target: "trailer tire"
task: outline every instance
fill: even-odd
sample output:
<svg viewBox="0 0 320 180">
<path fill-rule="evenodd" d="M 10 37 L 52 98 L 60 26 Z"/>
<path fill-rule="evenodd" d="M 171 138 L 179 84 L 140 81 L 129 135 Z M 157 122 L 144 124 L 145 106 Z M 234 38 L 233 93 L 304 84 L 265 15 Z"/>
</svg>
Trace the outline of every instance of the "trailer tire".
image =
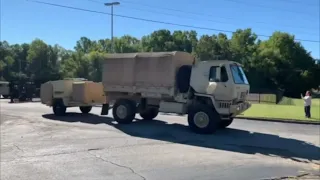
<svg viewBox="0 0 320 180">
<path fill-rule="evenodd" d="M 179 68 L 176 76 L 177 86 L 178 89 L 180 93 L 184 93 L 188 92 L 190 85 L 190 80 L 192 68 L 190 65 L 184 65 Z"/>
<path fill-rule="evenodd" d="M 216 110 L 209 106 L 201 104 L 197 104 L 199 105 L 196 105 L 191 108 L 190 109 L 188 113 L 188 124 L 192 131 L 199 134 L 211 134 L 215 132 L 219 127 L 219 123 L 221 119 L 219 114 L 218 114 Z"/>
<path fill-rule="evenodd" d="M 84 114 L 88 114 L 92 109 L 92 106 L 81 106 L 79 107 L 80 111 Z"/>
<path fill-rule="evenodd" d="M 63 101 L 59 99 L 60 100 L 55 100 L 52 107 L 53 109 L 54 114 L 57 116 L 64 116 L 66 113 L 66 107 L 63 102 Z"/>
<path fill-rule="evenodd" d="M 157 108 L 147 108 L 147 109 L 142 111 L 139 113 L 141 117 L 145 120 L 153 120 L 158 114 L 159 113 L 159 109 Z"/>
<path fill-rule="evenodd" d="M 115 120 L 116 121 L 120 124 L 128 124 L 132 122 L 135 117 L 136 111 L 136 104 L 134 101 L 123 99 L 116 101 L 113 107 L 113 116 Z"/>
<path fill-rule="evenodd" d="M 233 120 L 233 118 L 228 119 L 230 120 L 221 120 L 219 124 L 220 128 L 222 129 L 226 128 L 230 125 L 232 124 Z"/>
</svg>

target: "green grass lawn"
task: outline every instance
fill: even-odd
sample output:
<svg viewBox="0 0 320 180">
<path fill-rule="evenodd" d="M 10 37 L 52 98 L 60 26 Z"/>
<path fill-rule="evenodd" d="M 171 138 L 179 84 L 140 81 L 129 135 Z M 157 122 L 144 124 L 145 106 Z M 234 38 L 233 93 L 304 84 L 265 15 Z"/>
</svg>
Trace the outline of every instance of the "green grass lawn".
<svg viewBox="0 0 320 180">
<path fill-rule="evenodd" d="M 303 101 L 301 104 L 298 100 L 296 101 L 297 105 L 286 105 L 266 104 L 252 104 L 251 108 L 246 111 L 241 115 L 238 116 L 243 117 L 247 117 L 268 118 L 289 119 L 300 120 L 309 120 L 320 121 L 320 108 L 319 104 L 314 101 L 312 102 L 313 106 L 311 108 L 311 119 L 305 118 L 304 113 Z"/>
</svg>

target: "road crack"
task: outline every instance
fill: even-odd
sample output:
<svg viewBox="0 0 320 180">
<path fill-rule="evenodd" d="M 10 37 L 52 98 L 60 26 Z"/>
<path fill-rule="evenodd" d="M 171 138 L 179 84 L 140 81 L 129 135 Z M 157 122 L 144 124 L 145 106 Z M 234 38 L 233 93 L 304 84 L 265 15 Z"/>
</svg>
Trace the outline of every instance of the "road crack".
<svg viewBox="0 0 320 180">
<path fill-rule="evenodd" d="M 13 144 L 13 146 L 15 146 L 19 151 L 23 152 L 25 151 L 18 146 L 19 145 Z"/>
<path fill-rule="evenodd" d="M 138 176 L 143 180 L 146 180 L 146 178 L 138 173 L 133 169 L 130 167 L 122 165 L 116 163 L 105 159 L 100 156 L 93 153 L 92 154 L 89 150 L 86 152 L 92 156 L 93 156 L 98 159 L 100 160 L 108 163 L 119 167 L 124 168 L 130 171 L 134 174 Z"/>
<path fill-rule="evenodd" d="M 270 178 L 260 179 L 263 180 L 285 180 L 302 179 L 300 178 L 309 179 L 316 179 L 320 178 L 320 174 L 316 175 L 311 173 L 304 173 L 294 176 L 288 176 L 278 177 Z"/>
</svg>

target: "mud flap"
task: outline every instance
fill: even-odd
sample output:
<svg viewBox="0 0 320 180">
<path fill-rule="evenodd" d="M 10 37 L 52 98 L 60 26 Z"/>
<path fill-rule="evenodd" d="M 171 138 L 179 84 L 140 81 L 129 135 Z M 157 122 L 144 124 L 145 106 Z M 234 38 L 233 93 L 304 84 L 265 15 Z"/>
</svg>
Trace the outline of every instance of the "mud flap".
<svg viewBox="0 0 320 180">
<path fill-rule="evenodd" d="M 103 104 L 102 107 L 101 111 L 101 115 L 108 115 L 109 109 L 109 104 Z"/>
</svg>

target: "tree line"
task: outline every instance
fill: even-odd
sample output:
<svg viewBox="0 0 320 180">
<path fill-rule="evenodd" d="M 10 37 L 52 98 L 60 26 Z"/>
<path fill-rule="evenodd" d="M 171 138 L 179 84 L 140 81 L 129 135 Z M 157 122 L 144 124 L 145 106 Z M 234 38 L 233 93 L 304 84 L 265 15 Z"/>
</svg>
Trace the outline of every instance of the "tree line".
<svg viewBox="0 0 320 180">
<path fill-rule="evenodd" d="M 285 94 L 289 96 L 298 96 L 306 90 L 320 86 L 320 65 L 301 44 L 300 42 L 296 42 L 294 36 L 284 32 L 275 32 L 266 40 L 260 40 L 256 34 L 250 29 L 240 29 L 234 32 L 229 39 L 225 33 L 209 35 L 202 35 L 198 40 L 196 31 L 177 31 L 171 32 L 165 29 L 161 29 L 144 36 L 140 39 L 127 35 L 118 38 L 114 38 L 114 43 L 113 52 L 119 53 L 140 52 L 179 51 L 183 51 L 191 53 L 200 60 L 209 60 L 226 59 L 239 62 L 243 65 L 246 72 L 253 91 L 266 90 L 284 90 Z M 80 77 L 95 81 L 101 81 L 102 69 L 101 61 L 106 54 L 112 52 L 112 44 L 110 39 L 91 40 L 86 37 L 81 37 L 76 43 L 74 50 L 67 50 L 58 45 L 49 45 L 39 39 L 33 40 L 30 44 L 26 43 L 20 44 L 10 44 L 6 41 L 0 41 L 0 78 L 7 81 L 21 79 L 43 82 L 50 80 L 73 77 Z"/>
</svg>

